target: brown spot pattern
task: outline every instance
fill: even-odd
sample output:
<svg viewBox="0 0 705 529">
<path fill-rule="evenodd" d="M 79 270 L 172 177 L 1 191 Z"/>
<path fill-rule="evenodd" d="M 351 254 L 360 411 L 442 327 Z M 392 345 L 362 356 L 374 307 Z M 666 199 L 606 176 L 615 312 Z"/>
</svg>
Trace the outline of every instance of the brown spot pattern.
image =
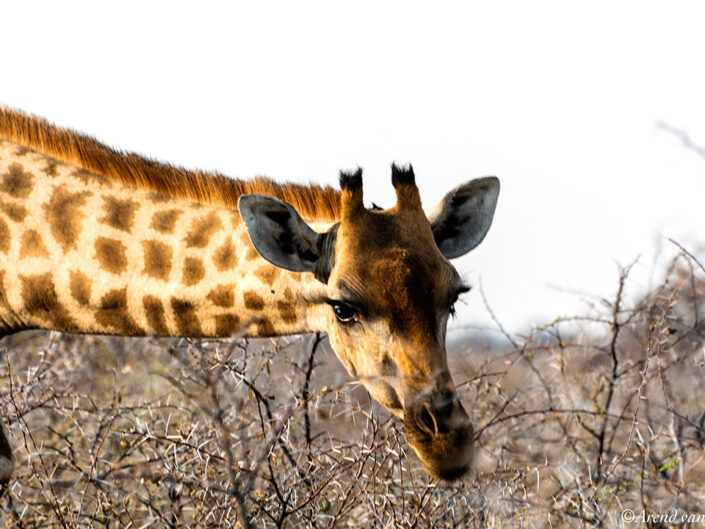
<svg viewBox="0 0 705 529">
<path fill-rule="evenodd" d="M 8 203 L 0 200 L 0 209 L 12 220 L 16 222 L 23 222 L 29 211 L 23 206 L 18 204 Z"/>
<path fill-rule="evenodd" d="M 81 305 L 86 306 L 90 304 L 91 282 L 85 274 L 79 271 L 71 271 L 70 274 L 70 284 L 69 284 L 71 296 Z"/>
<path fill-rule="evenodd" d="M 221 285 L 210 291 L 207 297 L 214 305 L 222 307 L 232 307 L 234 304 L 234 289 L 235 285 L 231 284 L 226 285 Z"/>
<path fill-rule="evenodd" d="M 29 196 L 33 188 L 33 180 L 34 176 L 32 173 L 25 171 L 22 165 L 18 163 L 13 163 L 8 167 L 8 171 L 2 175 L 2 179 L 0 182 L 0 190 L 8 194 L 13 197 L 25 199 Z"/>
<path fill-rule="evenodd" d="M 281 319 L 286 323 L 292 323 L 297 320 L 297 316 L 295 304 L 293 302 L 281 301 L 277 301 L 277 307 L 279 311 Z"/>
<path fill-rule="evenodd" d="M 171 199 L 172 198 L 167 195 L 161 193 L 155 192 L 148 194 L 148 197 L 151 201 L 160 203 L 163 202 L 167 202 L 171 200 Z"/>
<path fill-rule="evenodd" d="M 119 274 L 125 271 L 127 266 L 126 248 L 121 241 L 104 237 L 99 237 L 95 242 L 96 256 L 100 263 L 101 268 L 115 274 Z"/>
<path fill-rule="evenodd" d="M 170 301 L 176 322 L 178 331 L 181 336 L 199 336 L 202 334 L 200 324 L 194 306 L 191 302 L 178 298 L 172 297 Z"/>
<path fill-rule="evenodd" d="M 183 274 L 182 283 L 187 286 L 191 286 L 200 282 L 205 275 L 205 269 L 201 260 L 193 257 L 186 257 L 184 261 Z"/>
<path fill-rule="evenodd" d="M 129 313 L 127 297 L 127 287 L 120 289 L 115 289 L 108 292 L 103 296 L 100 302 L 100 308 L 97 312 L 95 318 L 99 324 L 125 336 L 133 336 L 144 335 L 145 331 L 133 320 Z"/>
<path fill-rule="evenodd" d="M 161 211 L 154 214 L 151 221 L 150 228 L 162 233 L 169 234 L 173 233 L 177 219 L 183 213 L 180 210 L 172 209 L 173 210 Z"/>
<path fill-rule="evenodd" d="M 102 175 L 97 173 L 92 172 L 84 168 L 78 168 L 70 175 L 73 177 L 78 179 L 87 186 L 91 183 L 97 183 L 108 187 L 112 187 L 112 182 L 108 179 Z"/>
<path fill-rule="evenodd" d="M 151 277 L 167 281 L 172 267 L 172 248 L 166 244 L 156 240 L 141 241 L 144 253 L 144 269 L 143 273 Z"/>
<path fill-rule="evenodd" d="M 82 207 L 91 193 L 87 191 L 71 193 L 64 184 L 55 188 L 49 202 L 44 205 L 52 235 L 61 246 L 65 253 L 71 249 L 76 247 L 77 241 L 85 215 L 81 210 Z"/>
<path fill-rule="evenodd" d="M 52 158 L 47 158 L 47 164 L 42 170 L 46 175 L 52 178 L 58 176 L 57 167 L 60 165 L 58 161 Z"/>
<path fill-rule="evenodd" d="M 277 334 L 270 320 L 266 318 L 263 318 L 258 321 L 255 324 L 257 328 L 257 335 L 261 337 L 273 336 Z"/>
<path fill-rule="evenodd" d="M 29 276 L 20 276 L 22 283 L 21 294 L 24 304 L 25 309 L 32 315 L 48 322 L 57 329 L 67 332 L 78 331 L 78 326 L 70 315 L 68 310 L 59 302 L 55 287 L 51 277 L 51 273 L 47 273 Z"/>
<path fill-rule="evenodd" d="M 109 195 L 103 197 L 104 203 L 105 216 L 99 220 L 100 222 L 122 231 L 129 233 L 133 226 L 135 214 L 140 205 L 136 202 L 129 199 L 120 199 Z"/>
<path fill-rule="evenodd" d="M 0 217 L 0 251 L 7 254 L 10 248 L 11 237 L 9 228 L 6 222 Z"/>
<path fill-rule="evenodd" d="M 243 294 L 244 301 L 246 308 L 257 311 L 261 311 L 264 307 L 265 304 L 263 298 L 254 291 L 248 291 Z"/>
<path fill-rule="evenodd" d="M 230 336 L 239 330 L 239 319 L 237 315 L 233 314 L 222 314 L 215 316 L 216 330 L 216 336 L 223 337 Z"/>
<path fill-rule="evenodd" d="M 22 157 L 24 156 L 28 153 L 32 151 L 32 149 L 26 146 L 19 146 L 17 150 L 16 150 L 14 154 L 18 157 Z"/>
<path fill-rule="evenodd" d="M 232 242 L 232 236 L 227 236 L 223 244 L 215 252 L 213 256 L 213 262 L 219 271 L 223 271 L 233 269 L 237 263 L 237 258 L 236 249 Z"/>
<path fill-rule="evenodd" d="M 264 283 L 271 286 L 280 273 L 280 269 L 278 267 L 271 265 L 263 265 L 257 269 L 254 273 L 257 278 L 258 278 Z"/>
<path fill-rule="evenodd" d="M 30 229 L 23 234 L 21 241 L 20 254 L 20 258 L 31 257 L 49 257 L 48 250 L 44 244 L 40 234 L 36 230 Z"/>
<path fill-rule="evenodd" d="M 259 253 L 253 248 L 250 248 L 247 253 L 246 255 L 246 259 L 249 260 L 253 260 L 259 257 Z"/>
<path fill-rule="evenodd" d="M 216 211 L 213 211 L 206 216 L 194 219 L 192 222 L 190 230 L 185 240 L 188 247 L 203 248 L 207 245 L 211 237 L 216 231 L 222 227 L 222 222 Z"/>
<path fill-rule="evenodd" d="M 160 299 L 154 296 L 145 296 L 143 299 L 143 304 L 149 326 L 153 329 L 155 333 L 168 336 L 169 332 L 166 322 L 165 309 Z"/>
</svg>

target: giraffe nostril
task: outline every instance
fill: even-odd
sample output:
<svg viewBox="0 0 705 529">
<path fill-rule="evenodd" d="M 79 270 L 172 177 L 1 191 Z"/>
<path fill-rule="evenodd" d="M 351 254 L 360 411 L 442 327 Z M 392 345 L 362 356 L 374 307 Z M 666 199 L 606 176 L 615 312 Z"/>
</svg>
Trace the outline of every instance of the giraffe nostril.
<svg viewBox="0 0 705 529">
<path fill-rule="evenodd" d="M 408 414 L 413 417 L 413 422 L 417 429 L 425 435 L 432 438 L 436 438 L 466 430 L 470 423 L 470 419 L 460 403 L 457 396 L 448 392 L 444 392 L 435 395 L 429 399 L 418 403 L 412 408 L 413 412 Z"/>
<path fill-rule="evenodd" d="M 429 435 L 434 437 L 438 436 L 439 430 L 437 421 L 431 410 L 429 403 L 424 403 L 419 411 L 417 422 L 420 428 Z"/>
</svg>

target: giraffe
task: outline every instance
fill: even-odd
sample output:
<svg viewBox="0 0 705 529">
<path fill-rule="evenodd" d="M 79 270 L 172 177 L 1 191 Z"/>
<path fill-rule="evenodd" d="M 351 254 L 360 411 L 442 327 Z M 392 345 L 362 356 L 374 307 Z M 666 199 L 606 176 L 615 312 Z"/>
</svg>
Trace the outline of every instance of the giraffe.
<svg viewBox="0 0 705 529">
<path fill-rule="evenodd" d="M 394 207 L 384 210 L 363 206 L 362 171 L 340 172 L 340 190 L 312 185 L 279 184 L 264 178 L 245 181 L 180 168 L 111 149 L 93 139 L 16 110 L 0 107 L 0 336 L 29 328 L 52 329 L 65 332 L 145 336 L 229 337 L 240 331 L 253 338 L 311 332 L 327 332 L 334 352 L 351 375 L 358 378 L 374 398 L 404 422 L 406 437 L 428 474 L 448 481 L 462 477 L 470 469 L 473 455 L 473 422 L 460 402 L 447 365 L 445 341 L 447 323 L 459 296 L 469 290 L 450 261 L 481 243 L 492 222 L 500 185 L 495 176 L 472 180 L 450 191 L 428 216 L 424 213 L 412 168 L 392 165 L 392 182 L 398 199 Z M 4 432 L 0 430 L 0 481 L 7 482 L 13 470 L 13 454 Z"/>
</svg>

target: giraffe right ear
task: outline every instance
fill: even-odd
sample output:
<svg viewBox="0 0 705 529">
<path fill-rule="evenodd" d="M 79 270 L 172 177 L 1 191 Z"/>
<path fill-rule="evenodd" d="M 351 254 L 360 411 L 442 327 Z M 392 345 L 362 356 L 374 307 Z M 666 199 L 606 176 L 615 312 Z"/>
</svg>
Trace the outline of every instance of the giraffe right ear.
<svg viewBox="0 0 705 529">
<path fill-rule="evenodd" d="M 491 225 L 496 206 L 500 188 L 499 180 L 495 177 L 485 177 L 470 181 L 457 187 L 447 194 L 428 216 L 435 241 L 442 254 L 449 259 L 461 256 L 477 246 L 484 238 Z"/>
<path fill-rule="evenodd" d="M 332 259 L 328 254 L 332 247 L 329 243 L 331 233 L 319 233 L 313 230 L 300 216 L 292 206 L 278 199 L 269 196 L 256 194 L 247 194 L 240 196 L 238 203 L 239 213 L 245 224 L 252 243 L 261 256 L 273 264 L 285 269 L 298 272 L 314 272 L 317 278 L 326 282 L 330 273 Z"/>
</svg>

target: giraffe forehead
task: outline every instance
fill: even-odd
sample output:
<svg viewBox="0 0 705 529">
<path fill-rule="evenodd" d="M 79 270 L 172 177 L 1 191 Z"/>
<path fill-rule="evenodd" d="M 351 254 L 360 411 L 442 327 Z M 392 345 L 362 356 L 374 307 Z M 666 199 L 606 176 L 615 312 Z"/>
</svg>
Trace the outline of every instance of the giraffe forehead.
<svg viewBox="0 0 705 529">
<path fill-rule="evenodd" d="M 336 247 L 336 260 L 351 271 L 358 269 L 358 275 L 366 276 L 366 280 L 379 280 L 386 284 L 394 283 L 398 288 L 410 280 L 425 281 L 432 273 L 437 275 L 440 270 L 452 267 L 439 251 L 434 240 L 429 222 L 422 211 L 400 212 L 393 209 L 380 211 L 370 211 L 349 222 L 341 221 Z"/>
<path fill-rule="evenodd" d="M 425 253 L 406 249 L 396 248 L 383 253 L 380 259 L 373 262 L 370 268 L 370 278 L 379 293 L 384 299 L 393 300 L 392 303 L 404 303 L 408 305 L 425 306 L 433 303 L 440 291 L 446 290 L 451 275 L 448 269 L 453 267 L 433 253 Z"/>
<path fill-rule="evenodd" d="M 338 272 L 336 285 L 342 293 L 351 294 L 351 301 L 358 300 L 361 305 L 367 306 L 372 313 L 384 314 L 401 312 L 410 316 L 415 313 L 430 320 L 435 306 L 444 302 L 458 277 L 457 273 L 450 263 L 438 254 L 410 250 L 406 248 L 395 247 L 385 249 L 373 255 L 359 254 L 354 257 L 348 256 L 348 263 L 342 263 Z"/>
<path fill-rule="evenodd" d="M 401 268 L 413 273 L 422 271 L 423 265 L 431 268 L 442 267 L 447 262 L 438 249 L 428 220 L 421 209 L 409 211 L 398 211 L 394 208 L 380 211 L 368 210 L 355 218 L 341 221 L 336 244 L 336 261 L 348 263 L 362 262 L 369 268 L 373 262 L 381 266 L 394 268 L 394 264 L 397 260 Z"/>
</svg>

